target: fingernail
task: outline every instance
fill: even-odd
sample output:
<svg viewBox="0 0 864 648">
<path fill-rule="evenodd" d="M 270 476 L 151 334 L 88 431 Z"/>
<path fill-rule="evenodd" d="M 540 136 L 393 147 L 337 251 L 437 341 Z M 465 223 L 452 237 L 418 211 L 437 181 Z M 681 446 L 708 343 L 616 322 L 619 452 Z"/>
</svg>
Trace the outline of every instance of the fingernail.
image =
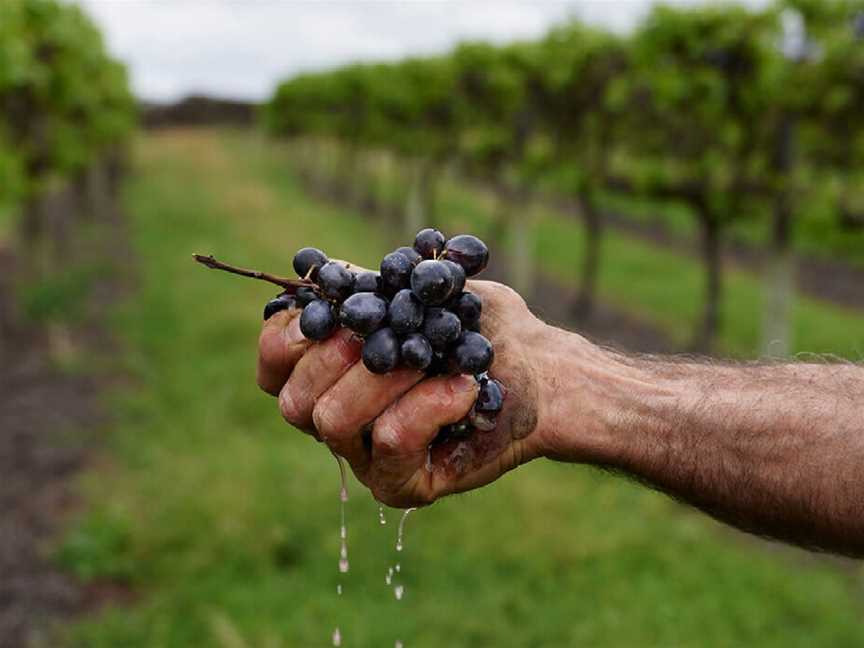
<svg viewBox="0 0 864 648">
<path fill-rule="evenodd" d="M 478 386 L 477 382 L 473 376 L 462 374 L 450 379 L 449 384 L 450 390 L 454 393 L 461 393 L 476 390 Z"/>
<path fill-rule="evenodd" d="M 290 344 L 297 344 L 304 341 L 305 337 L 300 328 L 300 316 L 295 316 L 288 325 L 285 330 L 285 335 L 286 341 Z"/>
</svg>

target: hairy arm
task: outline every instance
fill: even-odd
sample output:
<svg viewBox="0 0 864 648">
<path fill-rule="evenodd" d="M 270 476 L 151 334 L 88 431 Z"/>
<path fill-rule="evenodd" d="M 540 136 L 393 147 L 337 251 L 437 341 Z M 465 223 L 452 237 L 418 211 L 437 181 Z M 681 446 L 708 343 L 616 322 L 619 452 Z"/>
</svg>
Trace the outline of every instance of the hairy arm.
<svg viewBox="0 0 864 648">
<path fill-rule="evenodd" d="M 741 529 L 809 547 L 862 556 L 864 548 L 864 369 L 850 364 L 789 364 L 733 365 L 667 358 L 630 357 L 595 346 L 580 336 L 551 326 L 533 316 L 517 293 L 500 284 L 472 280 L 470 288 L 484 299 L 482 330 L 495 344 L 495 360 L 489 373 L 506 387 L 506 399 L 494 430 L 440 446 L 433 443 L 440 426 L 463 419 L 476 398 L 476 384 L 466 376 L 429 378 L 404 368 L 383 376 L 371 375 L 360 362 L 360 343 L 344 330 L 322 343 L 303 339 L 296 310 L 279 312 L 266 322 L 259 343 L 259 386 L 278 398 L 284 419 L 309 433 L 347 459 L 359 480 L 383 503 L 400 507 L 426 505 L 445 495 L 483 486 L 525 462 L 540 458 L 600 465 L 634 477 Z"/>
<path fill-rule="evenodd" d="M 561 418 L 547 433 L 548 455 L 558 459 L 596 463 L 630 475 L 743 530 L 805 546 L 854 555 L 864 555 L 864 369 L 848 364 L 805 364 L 722 365 L 660 358 L 633 358 L 587 346 L 581 337 L 561 332 L 559 344 L 568 346 L 556 415 Z M 585 389 L 582 379 L 571 382 L 566 377 L 586 374 L 591 375 L 589 417 L 572 410 L 585 405 L 585 397 L 573 393 L 570 388 Z M 580 420 L 580 426 L 565 425 L 566 421 Z"/>
</svg>

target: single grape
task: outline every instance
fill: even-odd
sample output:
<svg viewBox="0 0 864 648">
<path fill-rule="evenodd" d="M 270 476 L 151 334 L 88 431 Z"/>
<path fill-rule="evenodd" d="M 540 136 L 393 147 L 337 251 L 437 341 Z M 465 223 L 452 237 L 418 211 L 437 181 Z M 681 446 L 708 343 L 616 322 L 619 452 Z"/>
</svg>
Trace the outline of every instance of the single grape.
<svg viewBox="0 0 864 648">
<path fill-rule="evenodd" d="M 433 348 L 433 355 L 431 363 L 425 372 L 429 376 L 435 376 L 449 373 L 449 361 L 445 353 L 440 351 L 435 351 Z"/>
<path fill-rule="evenodd" d="M 422 332 L 436 351 L 443 351 L 451 344 L 459 338 L 461 331 L 461 324 L 455 314 L 442 308 L 428 308 L 425 312 L 424 321 Z"/>
<path fill-rule="evenodd" d="M 319 298 L 312 287 L 302 286 L 295 291 L 295 297 L 298 307 L 303 308 L 314 300 Z"/>
<path fill-rule="evenodd" d="M 502 409 L 504 400 L 504 392 L 499 382 L 488 377 L 479 379 L 480 387 L 477 398 L 474 405 L 474 409 L 478 412 L 493 414 L 497 413 Z"/>
<path fill-rule="evenodd" d="M 401 289 L 392 299 L 388 309 L 389 325 L 397 334 L 403 336 L 416 331 L 422 326 L 424 314 L 424 306 L 410 289 Z"/>
<path fill-rule="evenodd" d="M 373 293 L 361 292 L 350 296 L 342 303 L 339 316 L 340 323 L 360 335 L 368 335 L 379 329 L 382 325 L 386 318 L 388 309 L 387 304 L 384 300 Z"/>
<path fill-rule="evenodd" d="M 444 250 L 444 254 L 446 258 L 461 265 L 468 277 L 474 276 L 483 270 L 488 263 L 489 253 L 488 249 L 484 242 L 472 235 L 458 235 L 448 240 Z"/>
<path fill-rule="evenodd" d="M 478 374 L 486 371 L 491 365 L 494 359 L 494 351 L 491 343 L 481 334 L 471 331 L 466 331 L 461 334 L 451 354 L 460 372 L 470 374 Z"/>
<path fill-rule="evenodd" d="M 473 330 L 478 326 L 482 310 L 482 301 L 476 294 L 468 292 L 462 292 L 447 303 L 447 308 L 456 314 L 462 324 L 463 328 L 467 330 Z"/>
<path fill-rule="evenodd" d="M 432 443 L 436 445 L 452 440 L 462 440 L 468 438 L 474 430 L 467 419 L 456 423 L 446 425 L 441 427 Z"/>
<path fill-rule="evenodd" d="M 345 266 L 340 263 L 334 262 L 328 262 L 319 270 L 317 282 L 323 295 L 328 298 L 335 301 L 342 301 L 352 294 L 354 283 L 354 274 L 349 271 Z"/>
<path fill-rule="evenodd" d="M 447 259 L 443 259 L 441 262 L 450 270 L 454 280 L 454 285 L 450 295 L 461 293 L 464 289 L 466 281 L 466 275 L 464 269 L 456 263 Z"/>
<path fill-rule="evenodd" d="M 380 267 L 381 282 L 383 292 L 388 295 L 392 295 L 402 289 L 409 287 L 411 274 L 414 267 L 410 260 L 401 253 L 394 252 L 385 256 L 382 261 Z"/>
<path fill-rule="evenodd" d="M 425 259 L 430 259 L 437 258 L 444 249 L 446 238 L 440 231 L 431 228 L 427 228 L 422 230 L 416 235 L 413 248 Z"/>
<path fill-rule="evenodd" d="M 319 249 L 310 247 L 306 247 L 298 251 L 293 258 L 293 268 L 299 277 L 304 278 L 308 276 L 311 280 L 316 281 L 318 273 L 323 266 L 329 262 L 327 256 Z"/>
<path fill-rule="evenodd" d="M 455 278 L 449 267 L 442 262 L 433 260 L 423 260 L 414 270 L 410 277 L 411 289 L 424 304 L 434 306 L 443 304 L 453 293 Z"/>
<path fill-rule="evenodd" d="M 264 321 L 268 320 L 276 313 L 295 306 L 295 299 L 291 296 L 286 294 L 282 294 L 267 302 L 264 308 L 263 315 Z"/>
<path fill-rule="evenodd" d="M 408 258 L 411 263 L 416 266 L 423 258 L 414 248 L 406 246 L 396 248 L 395 252 L 402 254 Z"/>
<path fill-rule="evenodd" d="M 390 372 L 398 365 L 400 358 L 400 342 L 391 328 L 382 328 L 370 335 L 364 342 L 362 353 L 362 360 L 368 370 L 376 374 L 382 374 Z"/>
<path fill-rule="evenodd" d="M 300 322 L 300 328 L 305 337 L 314 340 L 322 340 L 328 338 L 332 333 L 336 327 L 337 323 L 331 304 L 324 300 L 316 299 L 307 305 L 302 312 Z"/>
<path fill-rule="evenodd" d="M 401 349 L 401 357 L 404 364 L 408 367 L 422 371 L 427 369 L 431 365 L 433 358 L 433 350 L 431 345 L 427 339 L 422 334 L 416 333 L 412 333 L 402 342 Z"/>
<path fill-rule="evenodd" d="M 370 292 L 380 292 L 381 288 L 381 282 L 379 273 L 369 272 L 362 272 L 356 275 L 354 289 L 355 293 Z"/>
</svg>

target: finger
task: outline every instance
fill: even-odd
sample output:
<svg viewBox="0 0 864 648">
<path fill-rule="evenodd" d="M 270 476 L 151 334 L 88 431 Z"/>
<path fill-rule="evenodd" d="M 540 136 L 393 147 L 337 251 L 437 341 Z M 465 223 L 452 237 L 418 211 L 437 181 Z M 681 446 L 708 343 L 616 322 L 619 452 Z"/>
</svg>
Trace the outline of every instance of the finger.
<svg viewBox="0 0 864 648">
<path fill-rule="evenodd" d="M 379 417 L 374 426 L 372 438 L 372 473 L 373 493 L 380 501 L 398 506 L 402 501 L 429 501 L 429 482 L 423 484 L 418 481 L 432 476 L 424 470 L 429 445 L 444 425 L 457 422 L 466 416 L 475 402 L 479 385 L 473 377 L 465 375 L 435 378 L 423 382 L 407 393 Z"/>
<path fill-rule="evenodd" d="M 422 372 L 410 369 L 399 369 L 383 375 L 372 374 L 362 363 L 357 363 L 336 382 L 317 402 L 313 416 L 316 430 L 333 451 L 346 458 L 359 478 L 366 472 L 369 461 L 369 449 L 364 445 L 363 430 L 395 401 L 423 378 Z"/>
<path fill-rule="evenodd" d="M 312 413 L 317 399 L 342 377 L 360 358 L 363 343 L 349 329 L 340 329 L 325 341 L 312 345 L 299 361 L 279 395 L 280 410 L 284 418 L 290 423 L 303 430 L 313 429 Z"/>
<path fill-rule="evenodd" d="M 302 333 L 299 326 L 301 309 L 292 308 L 275 313 L 265 322 L 259 338 L 257 376 L 258 385 L 264 391 L 274 396 L 278 395 L 290 376 L 294 367 L 311 343 Z"/>
</svg>

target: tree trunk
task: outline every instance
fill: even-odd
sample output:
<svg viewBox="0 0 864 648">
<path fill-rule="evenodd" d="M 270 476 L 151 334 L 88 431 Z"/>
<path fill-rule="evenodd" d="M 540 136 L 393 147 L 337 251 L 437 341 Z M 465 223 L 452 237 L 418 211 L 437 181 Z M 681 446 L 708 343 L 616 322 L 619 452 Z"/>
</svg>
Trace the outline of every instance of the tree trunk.
<svg viewBox="0 0 864 648">
<path fill-rule="evenodd" d="M 498 208 L 491 240 L 498 246 L 508 250 L 508 281 L 512 288 L 527 298 L 532 294 L 534 287 L 534 247 L 531 214 L 529 208 L 528 192 L 524 190 L 515 190 L 502 183 L 497 187 Z"/>
<path fill-rule="evenodd" d="M 420 193 L 419 197 L 422 204 L 422 211 L 424 219 L 421 227 L 427 227 L 434 228 L 436 225 L 438 191 L 438 187 L 440 175 L 440 167 L 437 161 L 433 160 L 426 160 L 421 168 L 419 189 Z"/>
<path fill-rule="evenodd" d="M 411 165 L 409 185 L 403 216 L 403 225 L 405 238 L 412 241 L 419 230 L 426 226 L 425 202 L 422 195 L 423 169 L 425 162 L 420 159 L 415 159 Z"/>
<path fill-rule="evenodd" d="M 695 351 L 702 353 L 709 353 L 712 349 L 720 324 L 720 301 L 722 293 L 722 268 L 720 223 L 714 214 L 710 213 L 703 204 L 697 208 L 699 213 L 702 244 L 702 257 L 705 274 L 705 288 L 703 312 L 695 333 L 692 346 Z"/>
<path fill-rule="evenodd" d="M 783 120 L 778 137 L 775 167 L 784 184 L 775 197 L 773 209 L 772 237 L 763 279 L 763 303 L 761 351 L 764 356 L 788 357 L 791 345 L 791 314 L 795 291 L 794 280 L 794 259 L 791 248 L 792 232 L 792 209 L 788 186 L 786 186 L 793 162 L 795 121 L 790 114 Z"/>
<path fill-rule="evenodd" d="M 534 245 L 530 210 L 527 207 L 527 201 L 520 200 L 510 208 L 519 210 L 518 214 L 510 216 L 511 264 L 511 274 L 510 281 L 513 288 L 528 300 L 534 291 Z"/>
<path fill-rule="evenodd" d="M 579 278 L 579 292 L 573 308 L 574 316 L 578 322 L 583 323 L 589 321 L 593 313 L 596 302 L 596 287 L 600 264 L 603 233 L 603 221 L 602 216 L 597 208 L 592 195 L 590 191 L 581 191 L 578 198 L 580 215 L 583 221 L 584 231 L 584 243 L 581 274 Z"/>
</svg>

